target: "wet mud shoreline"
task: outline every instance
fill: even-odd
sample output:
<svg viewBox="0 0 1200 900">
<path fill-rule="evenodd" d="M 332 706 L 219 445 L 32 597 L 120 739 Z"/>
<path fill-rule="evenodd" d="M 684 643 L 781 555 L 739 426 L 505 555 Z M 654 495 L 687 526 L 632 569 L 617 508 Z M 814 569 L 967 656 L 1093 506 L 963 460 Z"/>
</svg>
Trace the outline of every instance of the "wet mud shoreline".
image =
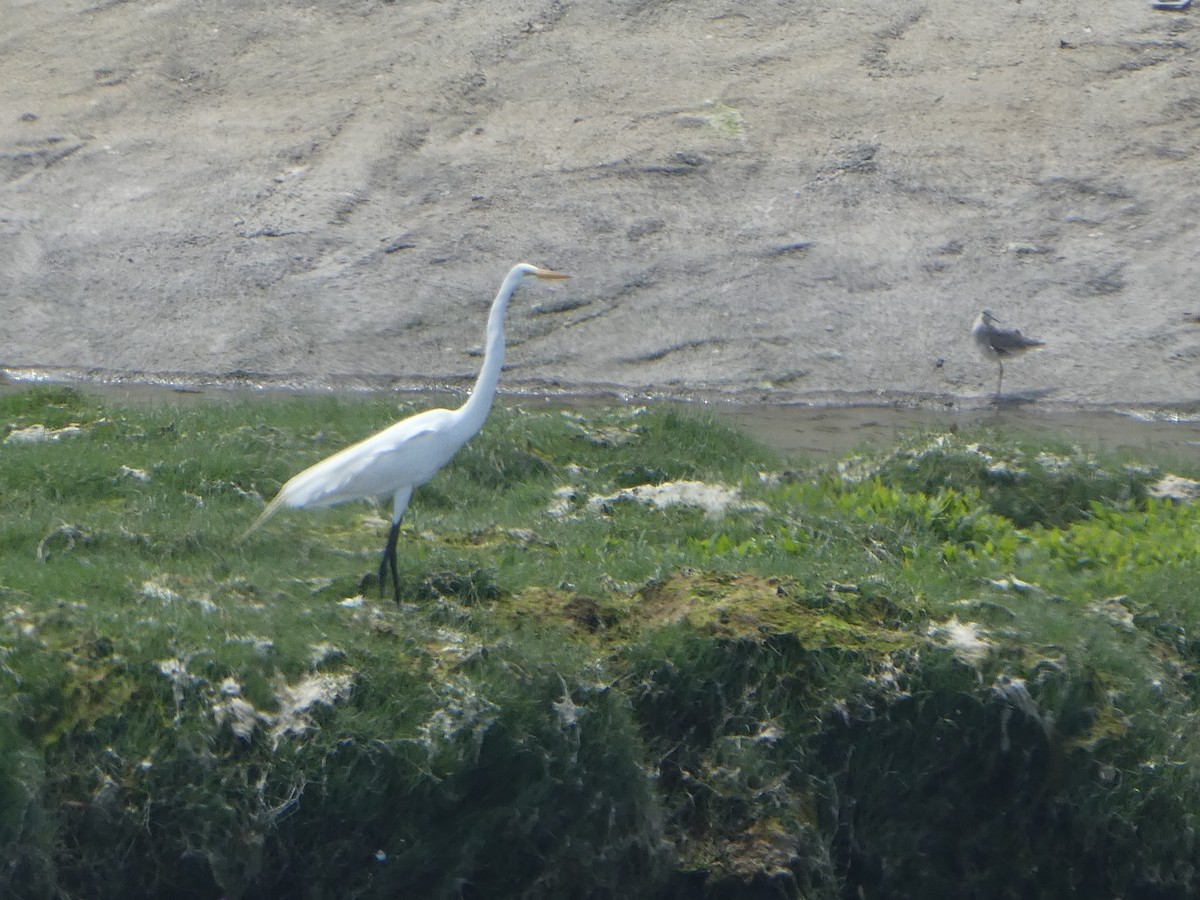
<svg viewBox="0 0 1200 900">
<path fill-rule="evenodd" d="M 575 391 L 517 384 L 498 391 L 498 403 L 529 408 L 583 408 L 647 403 L 671 404 L 712 413 L 743 428 L 777 449 L 817 456 L 849 452 L 859 447 L 892 442 L 898 434 L 915 429 L 956 429 L 977 426 L 999 426 L 1014 431 L 1074 441 L 1088 447 L 1145 452 L 1172 457 L 1200 458 L 1200 410 L 1193 404 L 1117 409 L 1027 401 L 1018 396 L 1002 398 L 956 398 L 886 397 L 879 395 L 822 397 L 787 403 L 756 401 L 754 395 L 689 396 L 648 391 L 637 394 L 612 388 Z M 120 403 L 217 402 L 331 394 L 360 397 L 391 391 L 403 400 L 424 406 L 458 403 L 470 383 L 418 385 L 395 379 L 357 377 L 331 382 L 302 377 L 276 378 L 243 374 L 205 377 L 24 368 L 0 370 L 0 391 L 22 390 L 37 384 L 61 384 L 100 394 Z"/>
</svg>

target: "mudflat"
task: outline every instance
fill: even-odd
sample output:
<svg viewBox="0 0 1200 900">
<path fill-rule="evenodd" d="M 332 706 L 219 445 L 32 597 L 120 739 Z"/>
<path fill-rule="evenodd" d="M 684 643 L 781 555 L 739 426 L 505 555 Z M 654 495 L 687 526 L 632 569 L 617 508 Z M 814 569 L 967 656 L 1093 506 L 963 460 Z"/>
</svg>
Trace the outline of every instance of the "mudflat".
<svg viewBox="0 0 1200 900">
<path fill-rule="evenodd" d="M 12 2 L 0 15 L 0 366 L 111 375 L 349 382 L 417 387 L 466 385 L 476 370 L 489 302 L 510 264 L 523 259 L 572 273 L 569 283 L 526 288 L 510 307 L 508 364 L 502 383 L 507 390 L 620 392 L 821 404 L 876 402 L 959 408 L 991 403 L 997 370 L 971 343 L 970 325 L 983 307 L 1047 345 L 1005 366 L 1004 392 L 1046 406 L 1200 408 L 1197 223 L 1200 218 L 1200 10 L 1158 11 L 1145 2 L 1097 3 L 1086 0 L 823 4 L 804 2 L 365 2 Z"/>
</svg>

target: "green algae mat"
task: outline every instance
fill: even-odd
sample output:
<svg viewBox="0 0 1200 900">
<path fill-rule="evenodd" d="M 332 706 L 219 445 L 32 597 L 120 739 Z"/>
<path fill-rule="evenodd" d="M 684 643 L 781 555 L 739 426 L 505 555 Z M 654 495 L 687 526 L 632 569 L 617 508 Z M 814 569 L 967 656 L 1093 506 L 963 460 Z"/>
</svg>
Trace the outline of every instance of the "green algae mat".
<svg viewBox="0 0 1200 900">
<path fill-rule="evenodd" d="M 282 514 L 244 541 L 237 540 L 289 475 L 415 408 L 378 400 L 313 399 L 121 407 L 67 389 L 43 388 L 0 396 L 0 897 L 257 897 L 585 898 L 1190 897 L 1199 895 L 1200 513 L 1188 500 L 1197 472 L 1176 461 L 1117 458 L 1004 433 L 920 434 L 834 462 L 787 459 L 710 419 L 642 408 L 494 413 L 483 433 L 415 497 L 400 540 L 401 603 L 381 599 L 375 578 L 389 511 L 364 504 Z"/>
</svg>

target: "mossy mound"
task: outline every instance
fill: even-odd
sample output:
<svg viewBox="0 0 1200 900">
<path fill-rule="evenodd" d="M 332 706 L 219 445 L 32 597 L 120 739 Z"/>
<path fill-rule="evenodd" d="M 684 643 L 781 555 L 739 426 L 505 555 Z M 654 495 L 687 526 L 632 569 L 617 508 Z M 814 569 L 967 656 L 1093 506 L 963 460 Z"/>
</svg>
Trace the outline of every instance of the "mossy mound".
<svg viewBox="0 0 1200 900">
<path fill-rule="evenodd" d="M 387 520 L 354 508 L 284 515 L 244 544 L 234 541 L 289 473 L 396 417 L 392 405 L 318 400 L 155 409 L 108 408 L 76 392 L 53 389 L 5 396 L 0 476 L 0 894 L 6 897 L 328 897 L 531 898 L 1188 897 L 1200 894 L 1200 849 L 1196 845 L 1200 760 L 1200 511 L 1151 495 L 1158 467 L 995 435 L 918 435 L 885 452 L 832 464 L 787 461 L 711 420 L 652 410 L 497 414 L 445 473 L 418 494 L 401 539 L 402 604 L 379 600 L 373 576 Z"/>
<path fill-rule="evenodd" d="M 3 821 L 6 896 L 86 895 L 119 897 L 206 896 L 564 896 L 584 882 L 589 897 L 616 897 L 630 886 L 655 883 L 667 860 L 629 706 L 620 695 L 581 679 L 579 658 L 538 640 L 488 643 L 383 609 L 372 652 L 393 652 L 395 665 L 377 665 L 350 652 L 332 654 L 295 681 L 244 685 L 237 672 L 199 660 L 162 659 L 155 672 L 139 671 L 119 658 L 120 647 L 62 654 L 43 683 L 8 684 L 9 741 L 4 760 L 8 791 L 24 801 L 6 806 Z M 15 647 L 8 661 L 29 672 L 21 650 Z"/>
<path fill-rule="evenodd" d="M 669 885 L 683 895 L 712 897 L 995 896 L 1028 897 L 1101 896 L 1119 888 L 1131 896 L 1186 897 L 1196 884 L 1191 864 L 1174 861 L 1200 859 L 1193 828 L 1200 783 L 1181 759 L 1162 755 L 1197 751 L 1191 697 L 1158 681 L 1152 712 L 1118 678 L 1059 646 L 1029 646 L 1019 632 L 985 629 L 971 620 L 931 620 L 917 597 L 895 601 L 867 587 L 838 583 L 812 586 L 786 579 L 686 570 L 607 605 L 561 594 L 511 598 L 508 612 L 550 620 L 558 614 L 575 639 L 612 654 L 608 663 L 620 673 L 650 758 L 656 761 L 664 834 L 673 846 L 676 871 Z M 1171 667 L 1180 665 L 1179 651 L 1147 630 L 1123 635 Z M 1172 865 L 1149 863 L 1141 835 L 1154 832 Z M 962 608 L 994 613 L 996 607 L 971 601 Z"/>
<path fill-rule="evenodd" d="M 1078 446 L 1040 442 L 1030 447 L 987 433 L 974 440 L 943 434 L 906 442 L 879 458 L 865 457 L 843 462 L 843 471 L 854 478 L 875 477 L 896 488 L 936 496 L 950 490 L 973 497 L 989 511 L 1006 518 L 1022 529 L 1033 525 L 1064 526 L 1089 516 L 1096 504 L 1137 502 L 1146 499 L 1146 484 L 1155 470 L 1144 466 L 1119 465 L 1110 460 L 1104 461 Z"/>
</svg>

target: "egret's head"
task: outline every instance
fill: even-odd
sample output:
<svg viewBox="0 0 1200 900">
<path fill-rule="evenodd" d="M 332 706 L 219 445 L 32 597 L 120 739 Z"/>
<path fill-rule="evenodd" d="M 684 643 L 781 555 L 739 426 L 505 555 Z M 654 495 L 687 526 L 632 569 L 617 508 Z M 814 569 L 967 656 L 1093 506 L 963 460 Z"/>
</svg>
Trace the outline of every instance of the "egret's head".
<svg viewBox="0 0 1200 900">
<path fill-rule="evenodd" d="M 540 279 L 555 280 L 568 279 L 568 275 L 552 270 L 540 267 L 527 263 L 521 263 L 516 267 L 525 276 L 532 276 Z"/>
<path fill-rule="evenodd" d="M 984 323 L 989 325 L 993 322 L 999 321 L 990 310 L 985 309 L 981 313 L 981 317 Z"/>
</svg>

